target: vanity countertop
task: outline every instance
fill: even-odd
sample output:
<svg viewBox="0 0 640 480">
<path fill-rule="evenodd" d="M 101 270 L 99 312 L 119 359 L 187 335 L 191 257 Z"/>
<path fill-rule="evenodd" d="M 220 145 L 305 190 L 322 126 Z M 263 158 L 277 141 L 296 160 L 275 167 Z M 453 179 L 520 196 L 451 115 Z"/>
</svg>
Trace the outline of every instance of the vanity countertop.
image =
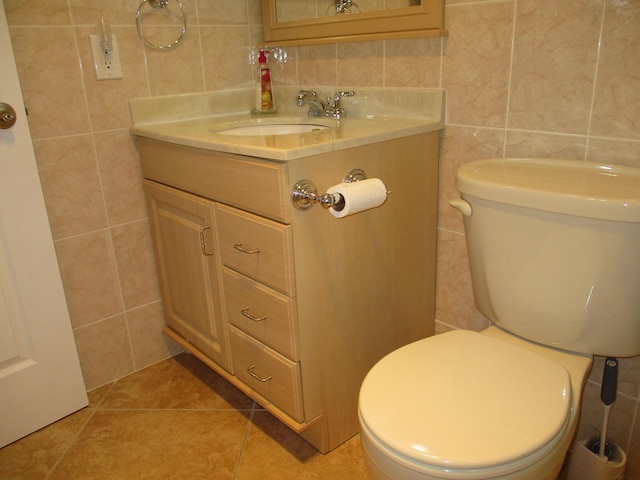
<svg viewBox="0 0 640 480">
<path fill-rule="evenodd" d="M 280 113 L 271 115 L 250 115 L 247 100 L 252 98 L 250 88 L 228 91 L 130 100 L 130 105 L 133 122 L 131 131 L 134 135 L 181 145 L 223 152 L 284 161 L 442 129 L 444 125 L 444 93 L 438 89 L 370 89 L 362 92 L 347 108 L 347 115 L 339 120 L 322 117 L 308 117 L 305 109 L 296 108 L 295 104 L 280 104 Z M 281 135 L 228 135 L 217 133 L 222 130 L 241 126 L 290 123 L 301 124 L 318 124 L 330 127 L 309 132 Z M 284 98 L 295 98 L 295 89 L 288 87 L 279 92 Z"/>
</svg>

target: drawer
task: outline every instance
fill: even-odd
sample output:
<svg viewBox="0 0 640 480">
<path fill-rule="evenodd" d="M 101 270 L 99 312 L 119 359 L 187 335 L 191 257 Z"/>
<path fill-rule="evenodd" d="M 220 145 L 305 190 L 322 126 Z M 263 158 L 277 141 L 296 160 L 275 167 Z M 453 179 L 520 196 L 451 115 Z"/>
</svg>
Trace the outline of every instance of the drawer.
<svg viewBox="0 0 640 480">
<path fill-rule="evenodd" d="M 291 361 L 232 326 L 230 326 L 230 340 L 233 363 L 236 376 L 243 382 L 298 422 L 304 421 L 299 364 Z"/>
<path fill-rule="evenodd" d="M 295 303 L 293 299 L 288 297 L 228 268 L 223 267 L 224 296 L 226 307 L 227 321 L 273 349 L 297 362 L 297 333 L 295 318 Z"/>
<path fill-rule="evenodd" d="M 138 137 L 137 142 L 144 177 L 218 201 L 284 222 L 288 224 L 290 213 L 288 187 L 285 182 L 286 166 L 275 162 L 232 154 L 200 149 Z"/>
<path fill-rule="evenodd" d="M 293 296 L 293 266 L 291 232 L 291 227 L 230 207 L 217 204 L 217 215 L 220 252 L 223 263 L 229 267 L 288 295 Z"/>
</svg>

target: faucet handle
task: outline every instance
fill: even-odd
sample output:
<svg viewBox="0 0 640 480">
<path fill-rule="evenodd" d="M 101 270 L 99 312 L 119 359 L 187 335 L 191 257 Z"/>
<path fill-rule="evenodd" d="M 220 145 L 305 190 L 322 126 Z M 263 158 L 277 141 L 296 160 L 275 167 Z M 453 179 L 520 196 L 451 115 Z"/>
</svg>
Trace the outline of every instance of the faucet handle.
<svg viewBox="0 0 640 480">
<path fill-rule="evenodd" d="M 355 91 L 336 91 L 333 101 L 333 107 L 331 113 L 332 116 L 339 119 L 344 113 L 343 109 L 340 105 L 340 101 L 342 97 L 349 97 L 355 95 Z M 330 99 L 327 100 L 330 102 Z"/>
<path fill-rule="evenodd" d="M 315 91 L 300 90 L 296 97 L 297 99 L 297 106 L 302 107 L 304 104 L 305 100 L 307 97 L 311 97 L 315 98 L 317 95 Z"/>
<path fill-rule="evenodd" d="M 355 91 L 337 91 L 335 95 L 335 101 L 339 101 L 340 97 L 348 97 L 353 96 L 355 95 Z"/>
</svg>

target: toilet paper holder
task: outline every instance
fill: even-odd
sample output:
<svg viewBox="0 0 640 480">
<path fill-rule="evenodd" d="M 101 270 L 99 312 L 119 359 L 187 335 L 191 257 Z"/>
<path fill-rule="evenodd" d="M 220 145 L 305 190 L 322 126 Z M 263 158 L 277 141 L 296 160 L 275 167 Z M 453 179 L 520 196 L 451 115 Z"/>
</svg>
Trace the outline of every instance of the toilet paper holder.
<svg viewBox="0 0 640 480">
<path fill-rule="evenodd" d="M 338 193 L 331 194 L 327 193 L 318 196 L 316 187 L 312 181 L 304 179 L 297 182 L 294 186 L 291 193 L 291 199 L 294 207 L 300 210 L 307 210 L 316 204 L 320 204 L 322 207 L 327 209 L 332 208 L 337 211 L 343 211 L 345 204 L 344 197 Z M 343 179 L 343 183 L 351 183 L 367 179 L 365 172 L 362 169 L 356 168 L 348 172 Z"/>
</svg>

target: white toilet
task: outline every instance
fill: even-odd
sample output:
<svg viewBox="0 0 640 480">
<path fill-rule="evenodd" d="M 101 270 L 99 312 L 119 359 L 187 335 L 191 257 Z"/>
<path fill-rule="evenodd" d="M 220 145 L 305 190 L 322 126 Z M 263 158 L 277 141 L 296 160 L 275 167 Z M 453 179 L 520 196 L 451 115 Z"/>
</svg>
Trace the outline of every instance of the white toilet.
<svg viewBox="0 0 640 480">
<path fill-rule="evenodd" d="M 592 364 L 592 355 L 623 357 L 640 355 L 640 169 L 578 161 L 550 159 L 494 159 L 468 163 L 459 169 L 456 182 L 462 198 L 450 203 L 463 213 L 476 307 L 495 324 L 482 332 L 454 331 L 421 340 L 390 353 L 373 367 L 362 384 L 359 400 L 361 440 L 370 471 L 375 479 L 403 480 L 426 479 L 556 479 L 577 427 L 582 391 Z"/>
</svg>

